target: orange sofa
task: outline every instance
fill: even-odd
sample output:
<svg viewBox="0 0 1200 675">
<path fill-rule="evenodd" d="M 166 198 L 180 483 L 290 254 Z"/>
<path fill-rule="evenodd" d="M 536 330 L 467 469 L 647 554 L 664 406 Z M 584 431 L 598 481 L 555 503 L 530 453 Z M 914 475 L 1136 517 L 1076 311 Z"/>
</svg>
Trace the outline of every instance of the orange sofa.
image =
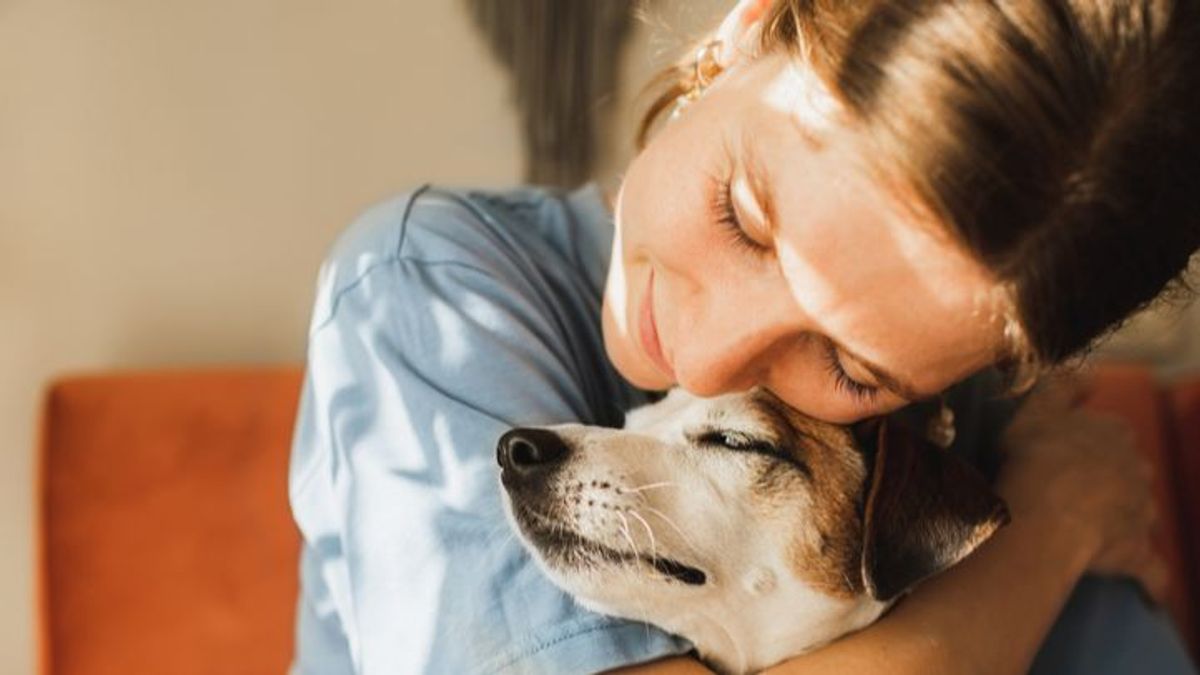
<svg viewBox="0 0 1200 675">
<path fill-rule="evenodd" d="M 285 368 L 105 374 L 61 379 L 49 387 L 43 407 L 38 494 L 38 625 L 40 674 L 49 675 L 283 673 L 291 656 L 299 538 L 288 512 L 286 482 L 288 449 L 301 380 L 299 368 Z M 1124 415 L 1135 425 L 1141 447 L 1160 466 L 1158 492 L 1164 517 L 1160 543 L 1171 567 L 1173 590 L 1168 607 L 1195 652 L 1198 581 L 1194 543 L 1200 530 L 1200 500 L 1193 489 L 1200 485 L 1200 378 L 1162 388 L 1142 369 L 1131 365 L 1102 367 L 1092 405 Z"/>
</svg>

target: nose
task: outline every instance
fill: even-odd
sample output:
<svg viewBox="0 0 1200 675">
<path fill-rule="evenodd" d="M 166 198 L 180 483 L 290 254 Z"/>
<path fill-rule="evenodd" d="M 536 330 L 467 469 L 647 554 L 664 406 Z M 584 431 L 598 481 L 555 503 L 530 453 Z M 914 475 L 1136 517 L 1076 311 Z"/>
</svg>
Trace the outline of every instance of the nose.
<svg viewBox="0 0 1200 675">
<path fill-rule="evenodd" d="M 526 479 L 545 474 L 562 464 L 569 454 L 569 448 L 557 433 L 545 429 L 527 428 L 516 428 L 507 432 L 499 439 L 497 447 L 497 461 L 504 470 L 502 477 L 507 484 L 511 477 Z"/>
<path fill-rule="evenodd" d="M 773 299 L 747 311 L 744 302 L 714 302 L 681 350 L 676 352 L 675 367 L 678 384 L 692 394 L 702 397 L 711 397 L 732 392 L 743 391 L 765 383 L 772 368 L 782 365 L 781 361 L 789 357 L 788 345 L 795 341 L 802 330 L 798 309 L 790 297 Z"/>
</svg>

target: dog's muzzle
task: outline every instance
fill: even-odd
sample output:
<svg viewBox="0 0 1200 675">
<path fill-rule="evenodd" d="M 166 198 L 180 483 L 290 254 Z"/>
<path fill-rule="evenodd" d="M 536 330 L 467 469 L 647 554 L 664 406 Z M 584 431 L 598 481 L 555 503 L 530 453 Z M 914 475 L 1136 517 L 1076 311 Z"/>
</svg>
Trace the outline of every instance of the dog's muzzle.
<svg viewBox="0 0 1200 675">
<path fill-rule="evenodd" d="M 533 428 L 516 428 L 507 432 L 499 439 L 497 447 L 497 461 L 502 469 L 501 479 L 506 488 L 527 487 L 538 486 L 564 464 L 571 452 L 569 447 L 559 435 L 549 430 Z"/>
<path fill-rule="evenodd" d="M 572 453 L 571 447 L 555 432 L 540 428 L 515 428 L 504 434 L 497 443 L 497 461 L 501 468 L 501 481 L 510 497 L 517 523 L 543 555 L 548 551 L 572 551 L 575 558 L 581 554 L 616 563 L 639 561 L 652 567 L 665 578 L 693 586 L 703 586 L 708 576 L 701 570 L 669 558 L 643 554 L 636 551 L 618 551 L 575 532 L 570 525 L 560 522 L 549 528 L 542 521 L 560 518 L 560 506 L 547 488 L 548 482 L 567 462 Z"/>
</svg>

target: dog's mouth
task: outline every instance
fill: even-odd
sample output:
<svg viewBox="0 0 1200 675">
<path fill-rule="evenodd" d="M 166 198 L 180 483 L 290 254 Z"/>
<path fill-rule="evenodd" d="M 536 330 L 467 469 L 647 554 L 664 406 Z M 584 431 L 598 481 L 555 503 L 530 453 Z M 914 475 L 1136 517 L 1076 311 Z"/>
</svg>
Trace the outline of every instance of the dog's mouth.
<svg viewBox="0 0 1200 675">
<path fill-rule="evenodd" d="M 566 567 L 582 567 L 599 562 L 622 565 L 635 564 L 649 566 L 667 579 L 690 586 L 703 586 L 707 581 L 707 574 L 702 570 L 671 558 L 637 552 L 621 551 L 585 537 L 552 518 L 512 500 L 513 513 L 522 532 L 541 556 L 549 563 Z"/>
</svg>

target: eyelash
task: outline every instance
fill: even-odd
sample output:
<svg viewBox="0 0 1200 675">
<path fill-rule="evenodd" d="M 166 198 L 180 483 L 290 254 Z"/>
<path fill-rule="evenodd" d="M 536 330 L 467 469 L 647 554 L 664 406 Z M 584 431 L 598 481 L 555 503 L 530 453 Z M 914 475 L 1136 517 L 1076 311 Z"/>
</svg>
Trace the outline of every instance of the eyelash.
<svg viewBox="0 0 1200 675">
<path fill-rule="evenodd" d="M 712 176 L 711 207 L 714 218 L 728 233 L 733 243 L 737 246 L 757 255 L 762 255 L 770 249 L 749 236 L 743 227 L 733 205 L 731 180 Z"/>
<path fill-rule="evenodd" d="M 878 393 L 878 387 L 864 384 L 855 380 L 849 375 L 841 364 L 835 347 L 831 342 L 826 342 L 824 352 L 828 372 L 834 379 L 837 388 L 862 401 L 871 401 Z"/>
</svg>

